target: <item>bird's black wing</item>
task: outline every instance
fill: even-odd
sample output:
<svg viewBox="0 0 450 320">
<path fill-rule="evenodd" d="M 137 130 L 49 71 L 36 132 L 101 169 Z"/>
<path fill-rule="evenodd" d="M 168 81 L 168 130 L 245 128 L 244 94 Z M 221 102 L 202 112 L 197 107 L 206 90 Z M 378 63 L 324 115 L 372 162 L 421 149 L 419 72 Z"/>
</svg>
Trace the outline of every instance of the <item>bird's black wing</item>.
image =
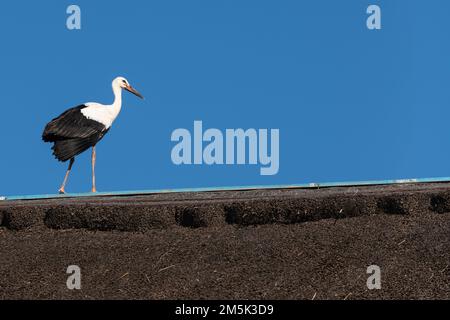
<svg viewBox="0 0 450 320">
<path fill-rule="evenodd" d="M 42 139 L 46 142 L 53 142 L 70 139 L 85 138 L 97 135 L 105 131 L 106 129 L 104 125 L 96 121 L 87 118 L 82 114 L 81 110 L 87 107 L 86 105 L 81 105 L 70 109 L 51 121 L 47 124 L 42 135 Z"/>
<path fill-rule="evenodd" d="M 108 128 L 105 131 L 94 134 L 86 138 L 74 138 L 55 141 L 52 148 L 54 157 L 60 161 L 64 162 L 78 155 L 86 150 L 91 147 L 95 146 L 103 137 L 108 131 Z"/>
</svg>

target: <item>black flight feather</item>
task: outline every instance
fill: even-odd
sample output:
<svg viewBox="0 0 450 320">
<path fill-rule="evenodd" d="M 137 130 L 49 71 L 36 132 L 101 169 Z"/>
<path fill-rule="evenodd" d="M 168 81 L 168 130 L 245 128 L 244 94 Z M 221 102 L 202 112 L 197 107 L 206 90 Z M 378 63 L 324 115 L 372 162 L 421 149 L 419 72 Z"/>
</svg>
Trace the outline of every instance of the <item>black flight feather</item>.
<svg viewBox="0 0 450 320">
<path fill-rule="evenodd" d="M 95 146 L 97 142 L 101 140 L 108 130 L 103 124 L 94 120 L 86 118 L 82 113 L 81 110 L 87 107 L 85 105 L 81 105 L 68 110 L 47 124 L 42 135 L 43 142 L 53 142 L 54 144 L 52 148 L 54 156 L 60 161 L 64 162 L 78 155 L 91 147 Z"/>
</svg>

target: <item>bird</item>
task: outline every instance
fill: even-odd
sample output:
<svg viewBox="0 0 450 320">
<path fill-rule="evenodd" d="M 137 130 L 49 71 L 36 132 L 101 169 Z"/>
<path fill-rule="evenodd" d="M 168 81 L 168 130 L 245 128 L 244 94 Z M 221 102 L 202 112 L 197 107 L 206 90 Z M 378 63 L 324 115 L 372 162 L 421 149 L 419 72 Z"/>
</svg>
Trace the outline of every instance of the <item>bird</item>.
<svg viewBox="0 0 450 320">
<path fill-rule="evenodd" d="M 49 143 L 53 143 L 52 150 L 55 157 L 59 162 L 70 162 L 62 184 L 59 190 L 59 194 L 66 194 L 65 190 L 66 184 L 75 161 L 75 157 L 92 147 L 92 187 L 91 192 L 96 193 L 95 165 L 96 161 L 96 145 L 106 134 L 121 111 L 122 103 L 122 89 L 127 90 L 143 100 L 144 98 L 138 91 L 129 84 L 128 80 L 123 77 L 119 76 L 112 81 L 112 87 L 114 95 L 114 102 L 110 105 L 105 105 L 93 102 L 85 103 L 69 109 L 64 112 L 59 116 L 50 121 L 45 127 L 42 136 L 43 141 Z"/>
</svg>

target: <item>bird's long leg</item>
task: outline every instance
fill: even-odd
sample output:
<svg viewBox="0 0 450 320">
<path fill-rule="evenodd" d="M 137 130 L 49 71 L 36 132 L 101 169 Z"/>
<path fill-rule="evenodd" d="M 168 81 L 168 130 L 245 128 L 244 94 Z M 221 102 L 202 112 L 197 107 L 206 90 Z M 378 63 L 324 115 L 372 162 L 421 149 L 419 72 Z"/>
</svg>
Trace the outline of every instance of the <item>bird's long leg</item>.
<svg viewBox="0 0 450 320">
<path fill-rule="evenodd" d="M 59 190 L 60 195 L 65 193 L 65 186 L 66 184 L 71 170 L 74 162 L 75 160 L 76 159 L 72 158 L 70 160 L 69 166 L 65 175 L 65 177 L 61 187 Z"/>
<path fill-rule="evenodd" d="M 96 151 L 95 146 L 93 146 L 92 151 L 92 191 L 93 193 L 97 192 L 96 187 L 95 171 L 96 155 Z"/>
</svg>

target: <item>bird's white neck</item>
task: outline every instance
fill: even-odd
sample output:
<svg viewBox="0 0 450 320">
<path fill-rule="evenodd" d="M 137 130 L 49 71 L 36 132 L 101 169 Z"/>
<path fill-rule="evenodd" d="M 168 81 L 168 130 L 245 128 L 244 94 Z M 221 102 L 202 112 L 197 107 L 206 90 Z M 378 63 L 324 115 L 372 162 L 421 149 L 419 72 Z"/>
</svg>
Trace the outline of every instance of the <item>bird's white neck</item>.
<svg viewBox="0 0 450 320">
<path fill-rule="evenodd" d="M 96 103 L 91 102 L 84 105 L 88 106 L 81 111 L 86 118 L 94 120 L 103 124 L 107 128 L 109 129 L 119 114 L 121 110 L 122 104 L 122 88 L 117 82 L 113 82 L 112 86 L 114 95 L 114 102 L 110 105 L 104 105 Z"/>
<path fill-rule="evenodd" d="M 113 84 L 114 101 L 112 105 L 111 106 L 111 111 L 114 115 L 114 118 L 117 117 L 117 116 L 120 112 L 122 104 L 122 88 L 118 86 L 114 86 Z"/>
</svg>

